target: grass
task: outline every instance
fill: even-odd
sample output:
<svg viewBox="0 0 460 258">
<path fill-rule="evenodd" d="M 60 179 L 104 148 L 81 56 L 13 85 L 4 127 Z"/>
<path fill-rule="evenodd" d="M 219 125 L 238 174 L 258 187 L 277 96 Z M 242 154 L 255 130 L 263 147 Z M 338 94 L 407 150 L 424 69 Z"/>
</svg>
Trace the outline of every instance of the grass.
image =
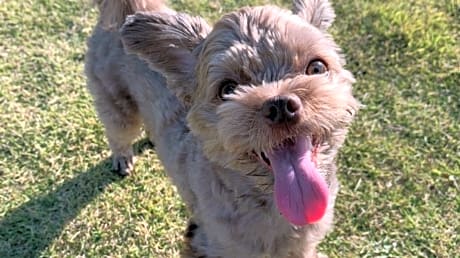
<svg viewBox="0 0 460 258">
<path fill-rule="evenodd" d="M 0 4 L 0 147 L 0 257 L 73 257 L 77 256 L 100 257 L 104 256 L 119 257 L 177 257 L 180 246 L 181 234 L 186 222 L 185 207 L 165 176 L 153 149 L 142 139 L 135 144 L 138 155 L 137 171 L 132 177 L 121 179 L 110 172 L 109 154 L 101 125 L 98 121 L 85 86 L 85 79 L 82 71 L 87 37 L 91 32 L 98 13 L 87 2 L 74 0 L 28 0 L 24 1 L 2 0 Z M 356 75 L 355 94 L 366 106 L 359 114 L 339 158 L 341 189 L 337 204 L 335 229 L 321 245 L 320 249 L 331 257 L 456 257 L 460 252 L 460 21 L 460 4 L 458 0 L 367 1 L 363 0 L 335 0 L 334 4 L 337 14 L 336 22 L 331 31 L 347 56 L 348 68 Z M 172 7 L 205 16 L 212 21 L 225 12 L 244 5 L 260 3 L 264 1 L 171 0 Z M 277 1 L 286 5 L 288 1 Z"/>
</svg>

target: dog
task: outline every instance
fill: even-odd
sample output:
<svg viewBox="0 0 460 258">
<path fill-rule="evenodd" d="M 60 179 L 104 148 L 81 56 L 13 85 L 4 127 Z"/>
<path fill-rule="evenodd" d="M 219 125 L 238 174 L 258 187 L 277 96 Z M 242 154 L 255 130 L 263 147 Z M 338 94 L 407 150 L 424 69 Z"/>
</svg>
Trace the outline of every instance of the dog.
<svg viewBox="0 0 460 258">
<path fill-rule="evenodd" d="M 99 0 L 100 18 L 88 43 L 85 69 L 91 94 L 99 117 L 103 124 L 113 156 L 113 167 L 122 175 L 132 174 L 134 162 L 132 144 L 143 126 L 169 176 L 189 210 L 191 218 L 185 234 L 186 246 L 183 257 L 319 257 L 317 246 L 332 226 L 334 205 L 339 186 L 336 176 L 336 156 L 345 139 L 347 132 L 360 105 L 352 94 L 353 75 L 344 68 L 345 62 L 340 50 L 327 31 L 336 16 L 328 0 L 293 0 L 292 11 L 275 6 L 246 7 L 225 15 L 211 27 L 204 19 L 172 10 L 159 0 Z"/>
</svg>

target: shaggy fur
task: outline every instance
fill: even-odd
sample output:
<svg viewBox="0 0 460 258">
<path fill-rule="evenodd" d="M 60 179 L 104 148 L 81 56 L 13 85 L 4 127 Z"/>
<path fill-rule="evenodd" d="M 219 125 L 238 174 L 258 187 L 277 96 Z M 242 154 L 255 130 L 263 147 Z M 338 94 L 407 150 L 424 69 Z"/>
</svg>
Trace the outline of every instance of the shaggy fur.
<svg viewBox="0 0 460 258">
<path fill-rule="evenodd" d="M 185 257 L 317 257 L 316 247 L 332 226 L 334 200 L 338 191 L 335 158 L 359 105 L 352 95 L 353 76 L 343 68 L 344 62 L 339 50 L 326 30 L 332 24 L 334 13 L 328 0 L 294 0 L 292 12 L 274 6 L 248 7 L 223 16 L 212 28 L 201 18 L 174 12 L 158 1 L 119 0 L 98 2 L 101 13 L 100 21 L 88 43 L 89 48 L 86 63 L 89 90 L 92 94 L 99 117 L 103 123 L 113 156 L 113 167 L 125 176 L 133 171 L 132 141 L 138 136 L 142 124 L 155 144 L 158 156 L 190 211 L 192 218 L 186 232 L 187 249 L 183 252 Z M 276 180 L 269 163 L 264 162 L 265 155 L 294 143 L 300 137 L 307 140 L 307 148 L 312 149 L 311 159 L 322 179 L 326 182 L 328 200 L 325 212 L 317 222 L 300 225 L 291 222 L 281 214 L 274 197 Z M 295 119 L 278 121 L 279 112 L 273 111 L 275 102 L 283 98 L 288 100 L 289 110 L 294 105 Z M 308 73 L 311 63 L 318 59 L 325 65 L 327 72 L 316 74 Z M 230 83 L 236 86 L 235 91 L 223 96 L 219 93 Z M 128 18 L 121 28 L 125 15 L 132 14 Z"/>
</svg>

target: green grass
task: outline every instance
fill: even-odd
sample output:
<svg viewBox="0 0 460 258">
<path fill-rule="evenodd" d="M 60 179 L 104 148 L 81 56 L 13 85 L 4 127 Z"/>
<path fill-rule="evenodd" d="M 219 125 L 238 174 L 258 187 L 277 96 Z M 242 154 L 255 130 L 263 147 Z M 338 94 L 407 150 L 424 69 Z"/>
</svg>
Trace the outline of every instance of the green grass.
<svg viewBox="0 0 460 258">
<path fill-rule="evenodd" d="M 0 4 L 0 190 L 0 257 L 74 257 L 80 255 L 91 257 L 111 256 L 116 257 L 128 256 L 177 257 L 181 243 L 181 234 L 186 222 L 185 207 L 165 176 L 153 149 L 142 139 L 136 145 L 138 160 L 135 175 L 122 180 L 110 172 L 109 154 L 101 125 L 98 121 L 85 86 L 85 79 L 82 70 L 87 38 L 97 17 L 97 11 L 84 1 L 42 0 L 24 1 L 2 0 Z M 337 204 L 335 229 L 321 245 L 321 250 L 333 257 L 456 257 L 460 252 L 460 5 L 458 0 L 377 1 L 355 0 L 335 0 L 337 16 L 332 32 L 346 54 L 349 68 L 356 76 L 355 93 L 365 106 L 359 113 L 339 160 L 341 189 Z M 213 1 L 171 0 L 174 8 L 202 15 L 211 20 L 236 7 L 265 1 Z"/>
</svg>

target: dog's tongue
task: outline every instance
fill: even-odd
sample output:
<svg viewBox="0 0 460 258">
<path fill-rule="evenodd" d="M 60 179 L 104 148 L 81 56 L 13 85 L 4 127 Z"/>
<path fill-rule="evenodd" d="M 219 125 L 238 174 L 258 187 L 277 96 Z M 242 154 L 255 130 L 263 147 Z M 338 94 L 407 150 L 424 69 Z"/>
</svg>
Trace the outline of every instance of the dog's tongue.
<svg viewBox="0 0 460 258">
<path fill-rule="evenodd" d="M 321 219 L 325 213 L 328 201 L 328 188 L 324 179 L 318 172 L 315 165 L 312 160 L 312 145 L 309 139 L 299 137 L 294 143 L 286 145 L 273 151 L 272 153 L 266 153 L 269 159 L 274 173 L 275 181 L 275 196 L 277 207 L 285 218 L 291 223 L 299 226 L 314 223 Z"/>
</svg>

